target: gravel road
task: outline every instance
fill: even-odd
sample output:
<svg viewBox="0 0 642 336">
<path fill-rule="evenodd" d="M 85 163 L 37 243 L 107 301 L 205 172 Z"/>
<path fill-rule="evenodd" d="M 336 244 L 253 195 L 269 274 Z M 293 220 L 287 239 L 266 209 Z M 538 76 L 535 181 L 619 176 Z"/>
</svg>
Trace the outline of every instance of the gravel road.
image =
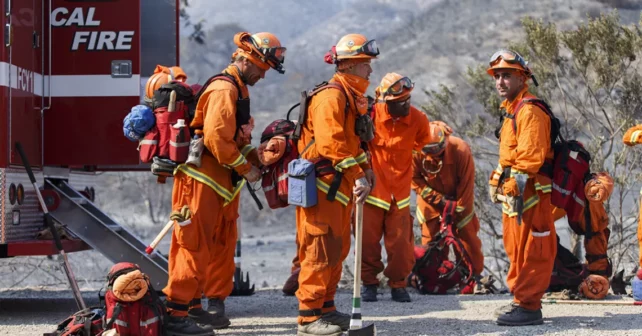
<svg viewBox="0 0 642 336">
<path fill-rule="evenodd" d="M 365 323 L 375 323 L 379 335 L 642 335 L 642 309 L 638 306 L 576 305 L 548 305 L 544 307 L 545 324 L 540 326 L 522 327 L 502 327 L 495 324 L 492 315 L 494 309 L 507 302 L 509 295 L 477 296 L 423 296 L 412 294 L 413 302 L 405 304 L 392 302 L 387 290 L 376 303 L 365 303 L 362 309 Z M 57 322 L 77 309 L 69 291 L 23 289 L 23 290 L 0 290 L 0 335 L 41 335 L 54 329 Z M 283 297 L 278 289 L 262 289 L 250 297 L 233 297 L 228 299 L 226 309 L 233 323 L 229 329 L 218 331 L 217 335 L 295 335 L 297 306 L 296 297 Z M 344 289 L 338 293 L 336 300 L 340 311 L 349 312 L 351 291 Z M 84 292 L 88 305 L 97 304 L 96 292 Z M 608 299 L 625 301 L 630 299 L 611 295 Z"/>
</svg>

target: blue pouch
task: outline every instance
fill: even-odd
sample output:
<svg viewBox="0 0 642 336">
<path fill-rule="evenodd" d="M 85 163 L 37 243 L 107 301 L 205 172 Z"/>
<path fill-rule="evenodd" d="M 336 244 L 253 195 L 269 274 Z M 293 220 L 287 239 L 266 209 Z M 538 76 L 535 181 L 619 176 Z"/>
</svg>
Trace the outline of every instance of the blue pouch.
<svg viewBox="0 0 642 336">
<path fill-rule="evenodd" d="M 143 138 L 148 131 L 155 125 L 155 117 L 153 111 L 147 105 L 135 105 L 123 120 L 123 134 L 131 141 L 136 142 Z"/>
<path fill-rule="evenodd" d="M 298 158 L 291 161 L 288 165 L 288 204 L 300 206 L 305 208 L 313 206 L 317 204 L 317 193 L 315 167 L 313 163 L 305 159 Z"/>
</svg>

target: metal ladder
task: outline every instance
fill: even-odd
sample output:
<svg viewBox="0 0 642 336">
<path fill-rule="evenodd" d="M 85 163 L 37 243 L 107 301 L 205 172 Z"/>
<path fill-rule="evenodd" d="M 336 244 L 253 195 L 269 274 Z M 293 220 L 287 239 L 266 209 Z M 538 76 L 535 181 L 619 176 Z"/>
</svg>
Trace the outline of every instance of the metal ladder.
<svg viewBox="0 0 642 336">
<path fill-rule="evenodd" d="M 139 265 L 143 273 L 149 276 L 151 283 L 155 290 L 160 291 L 166 286 L 168 279 L 168 260 L 157 251 L 148 256 L 145 252 L 146 244 L 140 240 L 125 228 L 119 225 L 80 193 L 70 186 L 66 180 L 58 179 L 45 179 L 45 188 L 53 190 L 60 195 L 60 203 L 56 210 L 50 212 L 53 219 L 64 225 L 73 233 L 94 249 L 114 263 L 123 262 L 131 262 Z"/>
</svg>

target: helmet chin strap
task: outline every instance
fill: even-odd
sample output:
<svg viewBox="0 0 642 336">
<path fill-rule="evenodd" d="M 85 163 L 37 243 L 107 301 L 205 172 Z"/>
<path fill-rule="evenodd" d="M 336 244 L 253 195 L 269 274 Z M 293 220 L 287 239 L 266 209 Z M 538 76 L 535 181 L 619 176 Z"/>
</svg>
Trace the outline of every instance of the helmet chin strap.
<svg viewBox="0 0 642 336">
<path fill-rule="evenodd" d="M 239 76 L 245 85 L 246 83 L 247 85 L 247 81 L 245 77 L 243 72 L 238 65 L 234 64 L 234 66 L 238 69 L 239 75 Z"/>
<path fill-rule="evenodd" d="M 433 178 L 434 177 L 440 172 L 443 166 L 443 161 L 440 157 L 436 170 L 432 170 L 427 166 L 427 162 L 426 158 L 424 158 L 422 164 L 423 167 L 426 172 L 428 173 L 429 177 Z"/>
</svg>

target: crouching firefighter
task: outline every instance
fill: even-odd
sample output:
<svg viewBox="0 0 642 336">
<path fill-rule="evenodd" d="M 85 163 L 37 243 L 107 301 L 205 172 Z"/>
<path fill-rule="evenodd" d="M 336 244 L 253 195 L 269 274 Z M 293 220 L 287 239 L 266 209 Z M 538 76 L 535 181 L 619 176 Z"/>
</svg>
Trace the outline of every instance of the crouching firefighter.
<svg viewBox="0 0 642 336">
<path fill-rule="evenodd" d="M 303 122 L 297 146 L 302 158 L 316 164 L 316 204 L 296 207 L 298 259 L 300 263 L 300 272 L 298 276 L 299 289 L 295 292 L 299 302 L 298 335 L 338 335 L 349 328 L 350 315 L 337 312 L 334 301 L 337 286 L 342 272 L 342 262 L 349 253 L 351 241 L 351 216 L 353 205 L 352 193 L 356 195 L 358 202 L 364 202 L 374 180 L 374 175 L 367 161 L 366 154 L 360 145 L 361 141 L 370 141 L 372 134 L 372 126 L 367 115 L 368 99 L 364 96 L 369 84 L 369 77 L 372 71 L 370 63 L 379 53 L 376 42 L 358 34 L 350 34 L 341 38 L 335 47 L 324 57 L 327 63 L 336 64 L 336 72 L 325 88 L 313 95 L 304 111 L 307 115 Z"/>
<path fill-rule="evenodd" d="M 430 123 L 430 138 L 429 143 L 413 154 L 413 168 L 412 187 L 417 195 L 417 205 L 416 216 L 421 226 L 422 236 L 422 245 L 426 246 L 436 238 L 441 230 L 441 216 L 446 208 L 453 206 L 456 214 L 453 218 L 452 229 L 454 236 L 460 240 L 464 249 L 469 257 L 473 272 L 470 282 L 461 289 L 460 294 L 473 294 L 475 288 L 484 268 L 484 261 L 481 242 L 478 236 L 480 224 L 474 210 L 474 201 L 475 167 L 472 153 L 468 144 L 460 138 L 452 135 L 452 129 L 442 122 L 436 121 Z M 443 259 L 448 258 L 447 249 Z"/>
<path fill-rule="evenodd" d="M 234 261 L 235 246 L 237 238 L 236 223 L 239 205 L 239 192 L 245 182 L 257 182 L 260 178 L 257 152 L 249 145 L 251 128 L 250 105 L 248 86 L 254 86 L 271 67 L 282 74 L 285 50 L 275 36 L 269 33 L 250 34 L 242 32 L 234 35 L 234 42 L 238 47 L 232 58 L 231 64 L 221 73 L 210 78 L 196 95 L 198 102 L 190 127 L 195 130 L 196 137 L 202 137 L 204 148 L 200 156 L 200 164 L 181 164 L 176 169 L 172 195 L 173 211 L 187 205 L 192 215 L 189 221 L 175 222 L 169 256 L 169 278 L 167 286 L 163 290 L 167 297 L 166 305 L 171 318 L 169 328 L 184 334 L 210 335 L 213 328 L 225 328 L 231 323 L 224 313 L 224 301 L 233 289 Z M 202 293 L 208 298 L 208 311 L 204 311 L 200 305 Z"/>
<path fill-rule="evenodd" d="M 528 90 L 527 79 L 534 78 L 522 57 L 513 51 L 500 50 L 491 57 L 487 73 L 494 78 L 497 91 L 504 100 L 501 105 L 503 112 L 498 136 L 499 140 L 499 165 L 491 174 L 489 185 L 490 198 L 495 203 L 502 203 L 503 219 L 503 241 L 510 264 L 507 280 L 508 288 L 514 295 L 513 302 L 497 310 L 497 323 L 501 325 L 530 325 L 543 323 L 540 301 L 549 284 L 556 254 L 557 243 L 551 203 L 551 178 L 540 172 L 546 160 L 552 161 L 554 153 L 551 144 L 551 120 L 545 111 L 532 103 L 522 103 L 522 99 L 535 97 Z M 513 118 L 517 125 L 513 129 Z"/>
<path fill-rule="evenodd" d="M 393 301 L 410 302 L 411 298 L 406 289 L 406 278 L 411 271 L 414 264 L 414 240 L 412 228 L 413 220 L 410 213 L 410 197 L 412 174 L 412 149 L 419 150 L 430 141 L 429 128 L 429 121 L 426 115 L 411 105 L 411 95 L 414 85 L 409 78 L 395 73 L 389 73 L 384 76 L 376 90 L 376 102 L 371 113 L 374 125 L 374 139 L 366 144 L 371 157 L 371 164 L 377 180 L 366 200 L 363 216 L 362 278 L 364 290 L 361 296 L 362 301 L 377 301 L 378 274 L 383 271 L 388 280 Z M 381 257 L 381 242 L 382 237 L 387 254 L 387 265 L 385 269 Z"/>
<path fill-rule="evenodd" d="M 584 236 L 585 257 L 587 265 L 584 267 L 588 269 L 588 274 L 596 276 L 603 276 L 607 281 L 612 274 L 612 266 L 607 254 L 608 241 L 610 236 L 610 230 L 608 227 L 609 220 L 605 205 L 609 198 L 613 190 L 613 178 L 606 172 L 601 172 L 587 177 L 587 181 L 584 188 L 587 202 L 583 211 L 583 215 L 579 216 L 576 221 L 569 220 L 569 226 L 576 234 Z M 565 216 L 566 212 L 562 208 L 554 207 L 553 212 L 553 216 L 555 221 Z M 563 246 L 558 245 L 558 256 L 561 255 L 559 251 Z M 581 293 L 586 296 L 590 296 L 594 293 Z M 601 299 L 604 297 L 589 297 L 593 299 Z M 608 290 L 608 281 L 606 283 L 606 290 Z"/>
</svg>

